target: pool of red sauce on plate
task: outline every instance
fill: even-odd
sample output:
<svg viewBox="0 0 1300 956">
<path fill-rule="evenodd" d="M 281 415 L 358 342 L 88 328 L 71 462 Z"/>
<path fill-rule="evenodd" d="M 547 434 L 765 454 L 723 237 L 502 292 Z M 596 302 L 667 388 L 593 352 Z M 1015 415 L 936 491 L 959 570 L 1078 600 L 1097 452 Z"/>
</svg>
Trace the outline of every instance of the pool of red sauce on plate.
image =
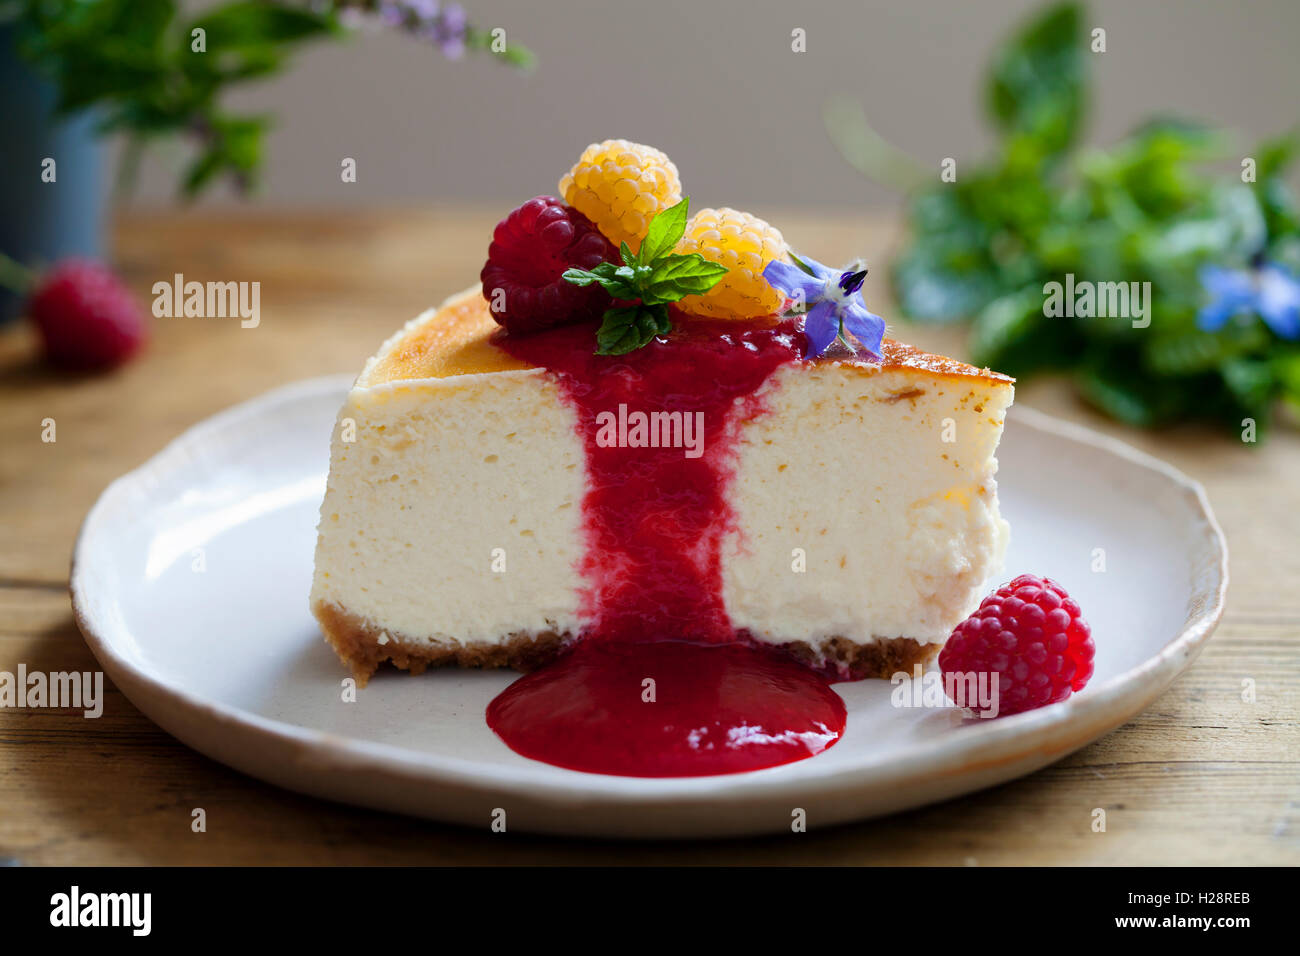
<svg viewBox="0 0 1300 956">
<path fill-rule="evenodd" d="M 582 507 L 584 540 L 582 617 L 591 623 L 573 648 L 551 664 L 514 682 L 488 706 L 487 723 L 511 748 L 525 756 L 567 768 L 600 773 L 650 777 L 724 774 L 770 767 L 815 755 L 839 740 L 847 717 L 844 704 L 823 676 L 782 653 L 749 640 L 731 626 L 722 598 L 721 543 L 735 527 L 727 493 L 741 423 L 765 412 L 760 388 L 779 367 L 802 359 L 807 341 L 792 321 L 700 322 L 681 323 L 672 336 L 620 357 L 594 356 L 594 326 L 569 326 L 526 337 L 497 337 L 496 344 L 511 354 L 554 374 L 577 413 L 586 457 L 587 488 Z M 632 412 L 702 413 L 702 456 L 688 457 L 683 447 L 629 447 L 601 440 L 602 411 L 618 417 L 621 404 Z"/>
</svg>

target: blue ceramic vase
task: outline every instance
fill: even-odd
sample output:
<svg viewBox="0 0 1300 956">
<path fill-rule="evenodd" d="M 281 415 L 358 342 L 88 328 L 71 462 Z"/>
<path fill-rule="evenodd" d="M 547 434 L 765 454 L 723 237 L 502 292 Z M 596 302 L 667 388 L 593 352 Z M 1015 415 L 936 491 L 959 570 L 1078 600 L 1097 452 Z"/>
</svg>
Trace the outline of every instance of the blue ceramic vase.
<svg viewBox="0 0 1300 956">
<path fill-rule="evenodd" d="M 95 117 L 87 112 L 63 119 L 53 116 L 56 93 L 53 86 L 36 75 L 14 50 L 15 30 L 12 24 L 0 24 L 0 116 L 4 117 L 0 155 L 0 251 L 25 265 L 41 268 L 70 255 L 102 258 L 105 250 L 106 185 L 104 147 L 95 134 Z M 21 303 L 18 296 L 0 290 L 0 321 L 15 317 Z M 45 182 L 41 176 L 49 158 L 54 161 L 54 182 Z"/>
</svg>

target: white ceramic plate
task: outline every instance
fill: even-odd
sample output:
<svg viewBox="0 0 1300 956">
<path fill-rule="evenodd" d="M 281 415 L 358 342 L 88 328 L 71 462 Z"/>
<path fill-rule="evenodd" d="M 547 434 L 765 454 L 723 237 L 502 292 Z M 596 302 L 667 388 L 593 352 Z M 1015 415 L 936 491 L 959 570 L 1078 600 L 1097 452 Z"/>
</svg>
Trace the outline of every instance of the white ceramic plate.
<svg viewBox="0 0 1300 956">
<path fill-rule="evenodd" d="M 1024 569 L 1056 578 L 1077 598 L 1094 628 L 1097 673 L 1085 691 L 1047 709 L 994 720 L 962 720 L 958 710 L 894 708 L 885 680 L 835 685 L 849 705 L 847 732 L 840 743 L 812 759 L 748 774 L 676 779 L 643 779 L 584 774 L 531 761 L 510 751 L 485 725 L 484 707 L 516 676 L 513 672 L 436 671 L 417 677 L 382 671 L 353 703 L 342 702 L 343 670 L 307 611 L 317 515 L 327 473 L 330 430 L 351 380 L 330 378 L 296 383 L 234 408 L 193 428 L 142 467 L 112 483 L 89 514 L 76 547 L 72 577 L 74 608 L 87 641 L 111 679 L 142 711 L 186 744 L 224 763 L 283 787 L 352 803 L 486 828 L 500 807 L 511 830 L 606 836 L 716 836 L 789 830 L 795 807 L 805 810 L 810 827 L 860 819 L 967 793 L 1033 771 L 1096 739 L 1139 713 L 1190 663 L 1218 622 L 1227 582 L 1225 542 L 1199 486 L 1165 464 L 1110 439 L 1022 408 L 1012 410 L 999 454 L 1001 503 L 1013 530 L 1007 577 Z M 1104 552 L 1105 572 L 1093 571 L 1098 549 Z"/>
</svg>

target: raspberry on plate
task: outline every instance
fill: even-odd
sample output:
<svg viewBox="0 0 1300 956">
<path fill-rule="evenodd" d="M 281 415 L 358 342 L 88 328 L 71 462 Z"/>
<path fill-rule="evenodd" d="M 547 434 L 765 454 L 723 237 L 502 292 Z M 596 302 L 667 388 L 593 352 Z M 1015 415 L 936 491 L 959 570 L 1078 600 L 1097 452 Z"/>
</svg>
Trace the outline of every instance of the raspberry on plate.
<svg viewBox="0 0 1300 956">
<path fill-rule="evenodd" d="M 984 599 L 975 613 L 958 625 L 938 657 L 946 686 L 954 686 L 951 675 L 981 674 L 998 675 L 996 707 L 998 715 L 1018 713 L 1063 700 L 1084 687 L 1093 674 L 1094 646 L 1089 625 L 1082 617 L 1079 606 L 1060 585 L 1050 579 L 1027 574 L 1019 576 Z"/>
<path fill-rule="evenodd" d="M 559 183 L 560 193 L 564 200 L 590 218 L 613 244 L 627 242 L 632 252 L 636 253 L 653 217 L 682 200 L 681 185 L 677 168 L 662 151 L 622 139 L 606 141 L 588 146 L 578 161 Z"/>
<path fill-rule="evenodd" d="M 587 217 L 553 197 L 538 196 L 522 204 L 497 225 L 481 275 L 482 288 L 496 321 L 512 333 L 525 333 L 599 318 L 612 302 L 609 295 L 598 285 L 580 287 L 562 280 L 563 273 L 570 268 L 591 270 L 602 262 L 618 260 L 618 252 Z"/>
<path fill-rule="evenodd" d="M 70 259 L 59 264 L 41 278 L 28 300 L 27 312 L 41 334 L 47 359 L 54 365 L 77 370 L 107 369 L 123 363 L 139 349 L 148 337 L 148 330 L 139 304 L 119 278 L 105 265 L 90 260 Z"/>
<path fill-rule="evenodd" d="M 788 250 L 782 233 L 763 220 L 748 213 L 725 207 L 719 209 L 703 208 L 691 218 L 675 251 L 683 254 L 696 253 L 708 260 L 726 266 L 729 272 L 711 289 L 702 295 L 684 297 L 679 306 L 689 314 L 722 319 L 745 319 L 774 314 L 780 310 L 785 300 L 784 294 L 773 287 L 763 276 L 764 269 L 771 261 L 784 259 Z"/>
</svg>

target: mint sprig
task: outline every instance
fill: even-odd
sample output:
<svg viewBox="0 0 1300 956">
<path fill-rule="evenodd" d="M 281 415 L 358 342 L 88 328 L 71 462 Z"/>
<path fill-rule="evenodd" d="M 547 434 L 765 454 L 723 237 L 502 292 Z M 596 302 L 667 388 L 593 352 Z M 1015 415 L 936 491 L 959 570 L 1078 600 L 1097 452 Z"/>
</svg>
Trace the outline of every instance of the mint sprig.
<svg viewBox="0 0 1300 956">
<path fill-rule="evenodd" d="M 598 282 L 615 300 L 636 300 L 635 304 L 612 307 L 604 313 L 602 324 L 597 333 L 597 355 L 623 355 L 647 344 L 655 337 L 667 334 L 672 328 L 667 306 L 687 296 L 704 294 L 727 273 L 727 268 L 695 253 L 677 254 L 672 251 L 684 235 L 688 218 L 689 196 L 674 205 L 664 210 L 653 219 L 637 253 L 633 254 L 625 241 L 620 248 L 622 263 L 604 262 L 592 270 L 570 269 L 562 274 L 565 280 L 582 288 Z"/>
</svg>

